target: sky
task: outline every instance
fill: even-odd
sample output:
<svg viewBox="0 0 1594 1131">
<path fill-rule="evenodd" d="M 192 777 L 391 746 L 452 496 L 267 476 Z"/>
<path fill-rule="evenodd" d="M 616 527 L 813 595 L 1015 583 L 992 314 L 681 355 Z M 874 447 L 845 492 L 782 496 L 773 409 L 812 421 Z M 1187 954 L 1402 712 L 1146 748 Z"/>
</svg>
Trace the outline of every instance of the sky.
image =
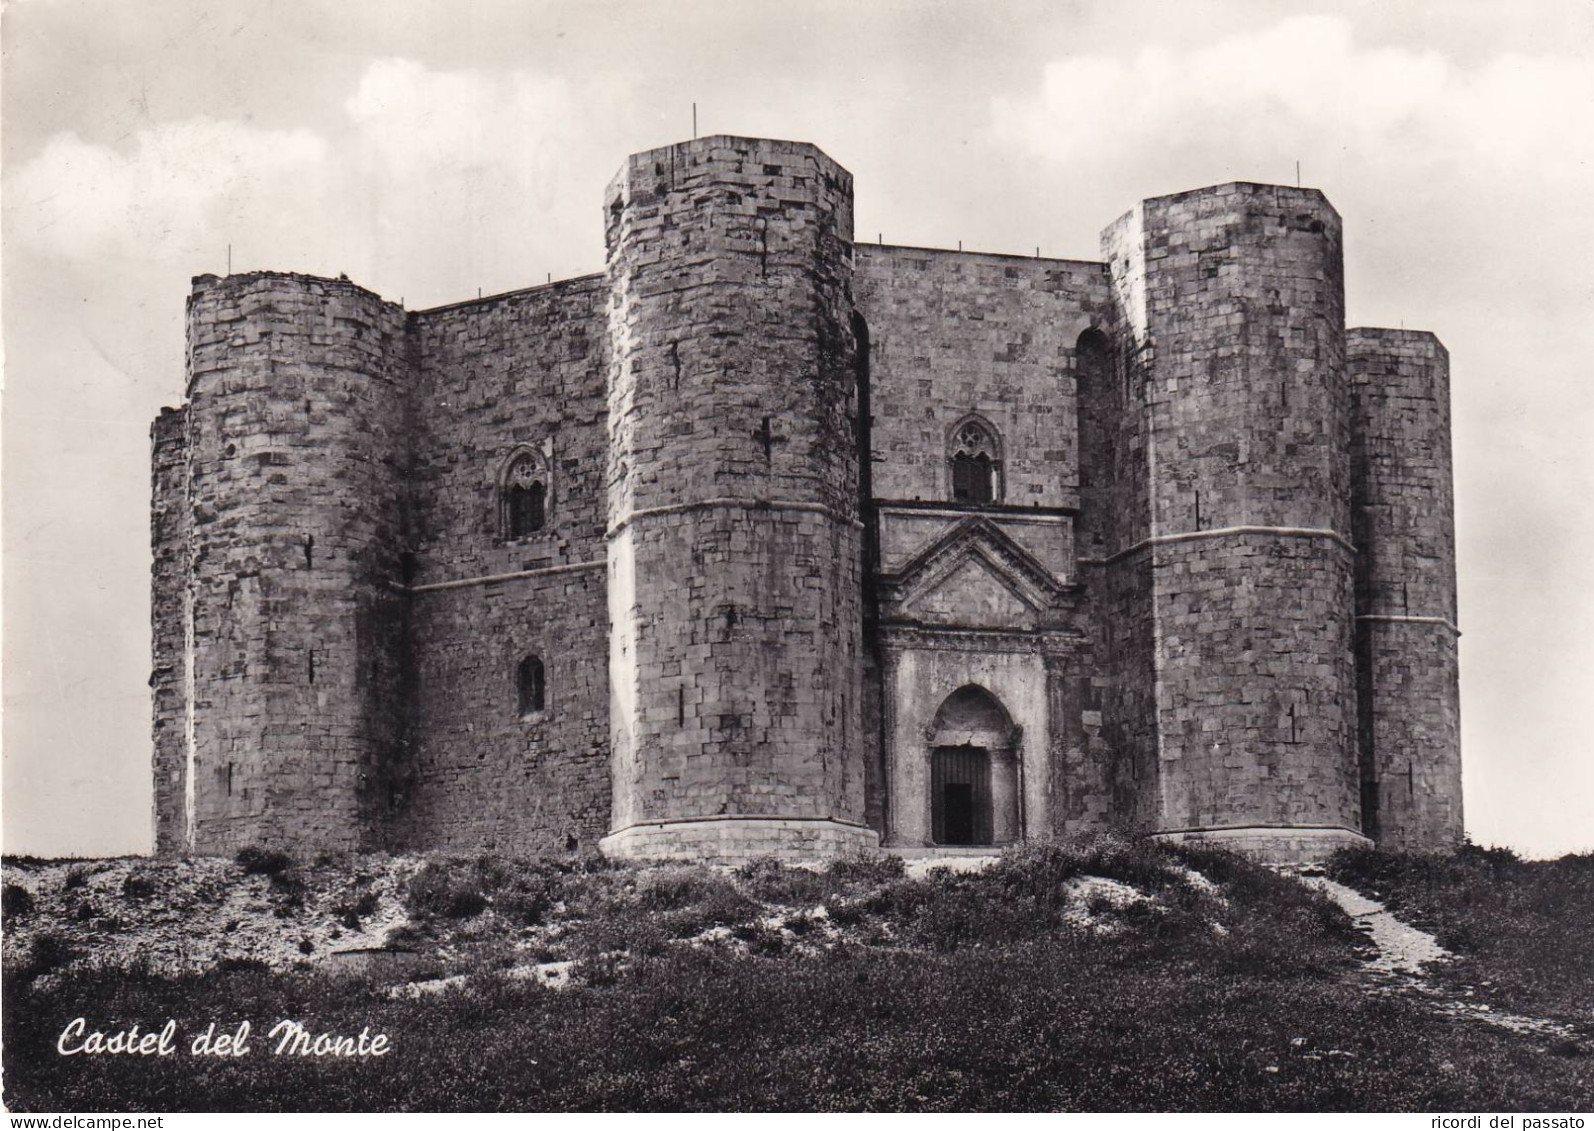
<svg viewBox="0 0 1594 1131">
<path fill-rule="evenodd" d="M 811 140 L 854 173 L 859 239 L 1096 260 L 1101 229 L 1142 198 L 1237 179 L 1305 184 L 1323 189 L 1344 218 L 1349 324 L 1432 329 L 1452 352 L 1466 823 L 1472 839 L 1536 856 L 1594 850 L 1594 565 L 1594 381 L 1594 5 L 1580 0 L 1314 3 L 1088 0 L 487 3 L 483 0 L 11 0 L 0 14 L 0 215 L 3 339 L 3 844 L 8 853 L 98 855 L 150 850 L 148 424 L 183 395 L 183 304 L 194 275 L 267 269 L 349 277 L 414 309 L 602 270 L 602 190 L 628 153 L 690 138 L 695 101 L 700 131 Z"/>
</svg>

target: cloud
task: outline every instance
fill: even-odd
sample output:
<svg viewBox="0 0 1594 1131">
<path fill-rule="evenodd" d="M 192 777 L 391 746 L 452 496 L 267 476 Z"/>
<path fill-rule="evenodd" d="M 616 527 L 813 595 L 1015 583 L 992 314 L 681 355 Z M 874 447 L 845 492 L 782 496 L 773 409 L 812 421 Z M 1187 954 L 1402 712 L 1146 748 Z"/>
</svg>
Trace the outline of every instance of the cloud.
<svg viewBox="0 0 1594 1131">
<path fill-rule="evenodd" d="M 548 148 L 580 130 L 583 116 L 566 79 L 523 71 L 493 73 L 433 71 L 412 60 L 389 58 L 370 64 L 344 108 L 373 152 L 392 170 L 442 172 L 489 168 L 530 172 L 546 167 L 553 158 Z"/>
<path fill-rule="evenodd" d="M 576 87 L 566 78 L 533 71 L 440 71 L 410 60 L 393 58 L 370 63 L 344 107 L 356 134 L 355 159 L 363 165 L 369 212 L 381 238 L 402 231 L 414 257 L 474 273 L 470 278 L 491 288 L 527 285 L 547 269 L 556 275 L 593 268 L 600 250 L 600 191 L 609 166 L 617 162 L 613 149 L 602 143 L 605 109 L 614 98 Z M 570 219 L 584 216 L 590 223 L 572 229 Z"/>
<path fill-rule="evenodd" d="M 438 302 L 464 296 L 480 284 L 491 290 L 527 285 L 549 271 L 557 275 L 592 270 L 601 257 L 600 192 L 619 149 L 602 141 L 604 119 L 617 97 L 579 88 L 569 79 L 529 70 L 434 70 L 408 59 L 389 58 L 369 62 L 353 77 L 340 114 L 297 129 L 264 129 L 245 121 L 199 117 L 151 125 L 111 145 L 60 132 L 7 180 L 7 230 L 34 251 L 97 269 L 160 263 L 190 272 L 222 269 L 228 244 L 235 244 L 235 270 L 288 269 L 327 274 L 343 271 L 377 289 Z"/>
<path fill-rule="evenodd" d="M 1295 157 L 1311 152 L 1321 173 L 1324 162 L 1379 162 L 1461 172 L 1470 178 L 1492 174 L 1575 182 L 1586 189 L 1594 175 L 1594 131 L 1586 127 L 1594 99 L 1594 70 L 1571 56 L 1507 54 L 1465 70 L 1437 52 L 1359 45 L 1347 20 L 1322 15 L 1289 18 L 1274 26 L 1187 50 L 1149 47 L 1131 55 L 1082 55 L 1056 59 L 1044 67 L 1039 90 L 1029 96 L 993 100 L 993 122 L 998 138 L 1028 155 L 1064 162 L 1154 161 L 1156 152 L 1186 155 L 1205 148 L 1244 175 L 1280 179 Z"/>
<path fill-rule="evenodd" d="M 309 130 L 264 130 L 242 122 L 197 118 L 156 125 L 133 133 L 130 144 L 118 147 L 87 142 L 71 132 L 54 135 L 39 154 L 20 168 L 8 188 L 8 229 L 34 249 L 80 261 L 127 257 L 166 261 L 215 260 L 221 233 L 268 219 L 257 214 L 263 201 L 285 194 L 303 196 L 307 177 L 313 178 L 327 158 L 327 142 Z"/>
</svg>

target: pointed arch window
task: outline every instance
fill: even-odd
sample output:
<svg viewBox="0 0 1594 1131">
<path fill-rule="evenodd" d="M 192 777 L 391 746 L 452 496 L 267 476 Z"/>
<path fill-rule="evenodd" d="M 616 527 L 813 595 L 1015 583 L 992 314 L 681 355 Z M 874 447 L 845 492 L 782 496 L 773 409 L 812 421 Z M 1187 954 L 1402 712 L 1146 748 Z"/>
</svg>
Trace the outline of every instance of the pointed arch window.
<svg viewBox="0 0 1594 1131">
<path fill-rule="evenodd" d="M 527 655 L 519 663 L 516 677 L 519 715 L 524 719 L 544 711 L 546 701 L 545 671 L 542 660 L 537 655 Z"/>
<path fill-rule="evenodd" d="M 987 504 L 998 502 L 1001 496 L 1001 463 L 999 443 L 994 429 L 986 421 L 971 417 L 964 420 L 953 430 L 949 454 L 952 501 L 973 504 Z"/>
<path fill-rule="evenodd" d="M 499 482 L 501 535 L 505 540 L 513 541 L 529 537 L 547 526 L 550 498 L 550 486 L 547 461 L 537 452 L 523 446 L 513 454 L 503 467 Z"/>
<path fill-rule="evenodd" d="M 545 523 L 546 488 L 542 482 L 534 480 L 528 484 L 514 483 L 509 487 L 508 498 L 509 537 L 513 539 L 520 538 L 541 529 Z"/>
</svg>

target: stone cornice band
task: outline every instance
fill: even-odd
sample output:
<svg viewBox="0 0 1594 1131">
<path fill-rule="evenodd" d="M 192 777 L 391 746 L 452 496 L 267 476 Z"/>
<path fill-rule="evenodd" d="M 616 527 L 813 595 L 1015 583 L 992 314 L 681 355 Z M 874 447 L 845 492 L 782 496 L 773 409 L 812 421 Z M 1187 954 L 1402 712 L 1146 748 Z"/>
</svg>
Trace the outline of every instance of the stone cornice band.
<svg viewBox="0 0 1594 1131">
<path fill-rule="evenodd" d="M 1458 637 L 1463 634 L 1458 626 L 1446 618 L 1426 616 L 1400 615 L 1380 615 L 1368 614 L 1355 617 L 1358 622 L 1404 623 L 1432 625 L 1446 628 Z"/>
<path fill-rule="evenodd" d="M 541 568 L 450 580 L 418 585 L 406 585 L 396 582 L 390 582 L 390 587 L 398 591 L 411 594 L 463 588 L 500 582 L 527 579 L 606 568 L 607 562 L 602 559 Z"/>
<path fill-rule="evenodd" d="M 634 821 L 625 825 L 612 829 L 605 835 L 612 837 L 633 829 L 684 824 L 719 823 L 741 821 L 768 822 L 800 822 L 828 824 L 873 831 L 871 825 L 834 816 L 763 814 L 743 814 L 739 813 L 674 817 Z"/>
<path fill-rule="evenodd" d="M 1356 552 L 1354 545 L 1341 535 L 1331 529 L 1271 526 L 1242 525 L 1204 530 L 1182 532 L 1152 536 L 1104 558 L 1078 558 L 1080 565 L 1104 565 L 1111 564 L 1145 549 L 1159 545 L 1222 537 L 1254 535 L 1268 535 L 1280 537 L 1319 538 L 1330 540 L 1352 554 Z"/>
</svg>

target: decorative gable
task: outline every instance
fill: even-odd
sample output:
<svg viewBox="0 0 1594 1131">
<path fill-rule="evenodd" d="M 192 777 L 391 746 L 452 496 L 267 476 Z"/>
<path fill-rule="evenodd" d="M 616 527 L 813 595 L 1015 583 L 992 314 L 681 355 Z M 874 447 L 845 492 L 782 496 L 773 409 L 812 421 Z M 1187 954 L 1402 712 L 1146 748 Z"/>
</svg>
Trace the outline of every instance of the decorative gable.
<svg viewBox="0 0 1594 1131">
<path fill-rule="evenodd" d="M 981 555 L 973 554 L 963 558 L 949 574 L 905 603 L 905 609 L 918 619 L 948 624 L 1004 628 L 1033 626 L 1038 610 L 1010 588 L 1002 573 Z"/>
<path fill-rule="evenodd" d="M 908 618 L 941 625 L 992 628 L 1036 628 L 1058 604 L 1066 589 L 1043 565 L 988 518 L 981 516 L 961 520 L 908 562 L 897 574 L 882 578 L 882 600 L 888 611 Z"/>
</svg>

